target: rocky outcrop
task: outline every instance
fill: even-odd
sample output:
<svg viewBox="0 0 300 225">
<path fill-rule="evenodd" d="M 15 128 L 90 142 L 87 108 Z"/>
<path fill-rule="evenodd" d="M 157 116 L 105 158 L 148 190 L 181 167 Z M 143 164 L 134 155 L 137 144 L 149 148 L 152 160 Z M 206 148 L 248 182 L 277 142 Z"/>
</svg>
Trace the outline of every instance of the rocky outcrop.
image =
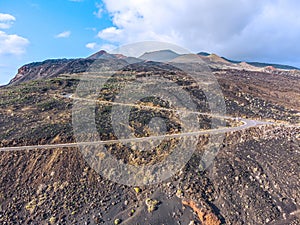
<svg viewBox="0 0 300 225">
<path fill-rule="evenodd" d="M 70 72 L 68 71 L 73 70 L 75 69 L 70 66 L 78 63 L 87 64 L 82 62 L 85 60 L 77 59 L 56 59 L 54 60 L 48 60 L 41 62 L 36 62 L 24 65 L 19 69 L 17 75 L 10 81 L 9 85 L 16 84 L 27 81 L 45 78 L 55 77 L 61 73 L 66 72 Z M 79 70 L 81 71 L 85 69 L 83 65 Z"/>
<path fill-rule="evenodd" d="M 107 63 L 110 61 L 115 60 L 120 63 L 126 64 L 125 60 L 110 58 L 112 59 L 106 58 L 100 58 L 98 59 L 89 58 L 85 59 L 66 59 L 48 60 L 41 62 L 37 62 L 28 64 L 23 66 L 18 70 L 18 74 L 10 81 L 9 85 L 14 85 L 19 84 L 23 82 L 34 80 L 42 79 L 53 78 L 57 77 L 63 74 L 75 74 L 82 73 L 88 71 L 91 65 L 97 60 L 97 64 Z"/>
<path fill-rule="evenodd" d="M 191 208 L 198 217 L 202 224 L 205 225 L 220 225 L 221 223 L 221 222 L 216 215 L 215 215 L 210 211 L 203 210 L 196 202 L 192 200 L 184 199 L 183 201 L 182 199 L 182 204 Z"/>
</svg>

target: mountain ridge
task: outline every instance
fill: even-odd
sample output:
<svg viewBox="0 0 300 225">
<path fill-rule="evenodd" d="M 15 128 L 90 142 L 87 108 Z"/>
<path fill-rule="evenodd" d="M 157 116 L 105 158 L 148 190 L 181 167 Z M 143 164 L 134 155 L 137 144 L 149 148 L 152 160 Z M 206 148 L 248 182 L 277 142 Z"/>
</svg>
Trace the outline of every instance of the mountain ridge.
<svg viewBox="0 0 300 225">
<path fill-rule="evenodd" d="M 165 49 L 167 50 L 162 50 L 150 52 L 146 52 L 138 58 L 141 59 L 150 61 L 154 61 L 163 62 L 167 60 L 172 60 L 181 55 L 171 50 Z"/>
<path fill-rule="evenodd" d="M 85 58 L 61 59 L 50 59 L 40 62 L 34 62 L 26 64 L 19 68 L 17 74 L 10 81 L 7 85 L 12 85 L 31 80 L 54 77 L 64 74 L 81 73 L 86 71 L 95 60 L 124 60 L 129 64 L 142 62 L 143 61 L 152 61 L 163 62 L 172 60 L 183 55 L 168 49 L 150 52 L 146 52 L 139 57 L 128 57 L 121 54 L 111 54 L 103 50 L 101 50 Z M 294 70 L 298 71 L 299 69 L 295 67 L 286 65 L 268 63 L 236 61 L 225 58 L 212 53 L 200 52 L 196 54 L 205 62 L 206 62 L 211 69 L 230 69 L 247 70 L 268 72 L 281 73 L 277 70 L 285 70 L 289 71 Z"/>
</svg>

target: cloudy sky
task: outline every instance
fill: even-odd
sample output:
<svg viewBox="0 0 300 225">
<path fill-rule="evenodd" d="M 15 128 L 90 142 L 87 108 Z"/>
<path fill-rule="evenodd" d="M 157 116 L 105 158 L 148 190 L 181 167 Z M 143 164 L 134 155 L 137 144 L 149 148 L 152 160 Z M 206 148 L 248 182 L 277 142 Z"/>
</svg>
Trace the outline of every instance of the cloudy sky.
<svg viewBox="0 0 300 225">
<path fill-rule="evenodd" d="M 0 0 L 0 84 L 5 84 L 14 76 L 21 65 L 34 61 L 40 61 L 50 58 L 66 58 L 85 57 L 101 49 L 110 50 L 120 45 L 138 41 L 153 40 L 163 41 L 176 44 L 196 53 L 202 51 L 212 52 L 232 59 L 281 63 L 300 67 L 300 19 L 300 1 L 296 0 L 125 0 L 104 0 L 100 1 L 84 0 L 53 0 L 49 1 L 27 0 L 12 1 L 8 0 Z"/>
</svg>

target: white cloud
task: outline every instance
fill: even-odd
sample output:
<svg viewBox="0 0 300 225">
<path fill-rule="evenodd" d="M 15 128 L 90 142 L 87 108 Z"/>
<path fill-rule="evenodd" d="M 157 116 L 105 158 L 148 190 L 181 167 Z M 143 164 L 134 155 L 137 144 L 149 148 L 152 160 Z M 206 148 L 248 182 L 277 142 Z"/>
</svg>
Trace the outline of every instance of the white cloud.
<svg viewBox="0 0 300 225">
<path fill-rule="evenodd" d="M 250 18 L 257 14 L 257 10 L 261 5 L 259 0 L 245 0 L 237 4 L 235 0 L 214 0 L 210 1 L 198 0 L 164 0 L 163 2 L 156 0 L 133 0 L 122 2 L 115 0 L 104 0 L 108 11 L 113 15 L 113 22 L 117 30 L 122 30 L 124 34 L 120 41 L 129 42 L 137 40 L 151 39 L 158 40 L 163 40 L 175 42 L 184 42 L 190 39 L 196 39 L 204 39 L 212 41 L 229 38 L 236 33 L 240 32 L 247 24 Z M 112 36 L 99 36 L 104 39 L 110 39 Z"/>
<path fill-rule="evenodd" d="M 91 43 L 86 44 L 86 48 L 93 50 L 94 50 L 98 47 L 97 43 L 93 42 Z"/>
<path fill-rule="evenodd" d="M 124 38 L 123 36 L 123 32 L 125 32 L 121 29 L 119 29 L 115 27 L 111 27 L 107 28 L 103 30 L 98 33 L 98 37 L 102 39 L 112 41 L 110 42 L 120 41 Z"/>
<path fill-rule="evenodd" d="M 26 52 L 26 48 L 29 44 L 29 40 L 16 34 L 9 34 L 1 30 L 0 31 L 0 63 L 1 61 L 0 70 L 1 75 L 0 80 L 0 85 L 7 84 L 10 78 L 15 74 L 15 70 L 21 63 L 25 63 L 20 61 L 23 58 L 19 56 Z M 0 29 L 9 29 L 17 19 L 12 15 L 8 14 L 0 13 Z"/>
<path fill-rule="evenodd" d="M 71 33 L 70 31 L 66 31 L 62 32 L 56 35 L 55 38 L 66 38 L 70 37 Z"/>
<path fill-rule="evenodd" d="M 97 18 L 101 18 L 104 11 L 103 6 L 102 4 L 96 3 L 96 5 L 97 11 L 93 12 L 93 13 Z"/>
<path fill-rule="evenodd" d="M 0 29 L 7 29 L 11 27 L 14 21 L 16 21 L 16 18 L 13 16 L 9 14 L 0 13 Z"/>
<path fill-rule="evenodd" d="M 256 57 L 267 60 L 279 60 L 289 55 L 299 62 L 300 58 L 300 45 L 297 44 L 300 39 L 300 2 L 296 0 L 245 0 L 241 1 L 231 0 L 213 0 L 209 1 L 203 0 L 130 0 L 126 1 L 112 0 L 103 0 L 106 10 L 112 17 L 112 21 L 114 25 L 103 30 L 98 33 L 98 37 L 108 42 L 122 44 L 139 41 L 150 40 L 166 41 L 180 45 L 193 51 L 200 51 L 205 50 L 218 53 L 230 57 L 251 59 Z"/>
<path fill-rule="evenodd" d="M 26 52 L 26 47 L 29 43 L 29 42 L 26 38 L 19 36 L 15 34 L 8 34 L 5 32 L 0 30 L 0 55 L 6 55 L 4 56 L 11 55 L 20 55 Z M 12 15 L 8 14 L 0 13 L 0 29 L 7 29 L 11 27 L 16 20 L 16 18 Z"/>
<path fill-rule="evenodd" d="M 2 31 L 0 31 L 0 55 L 20 55 L 24 53 L 25 53 L 26 47 L 29 43 L 29 42 L 27 39 L 14 34 L 12 35 L 10 35 Z"/>
<path fill-rule="evenodd" d="M 94 27 L 88 27 L 84 29 L 89 30 L 90 30 L 94 32 L 96 32 L 98 30 Z"/>
</svg>

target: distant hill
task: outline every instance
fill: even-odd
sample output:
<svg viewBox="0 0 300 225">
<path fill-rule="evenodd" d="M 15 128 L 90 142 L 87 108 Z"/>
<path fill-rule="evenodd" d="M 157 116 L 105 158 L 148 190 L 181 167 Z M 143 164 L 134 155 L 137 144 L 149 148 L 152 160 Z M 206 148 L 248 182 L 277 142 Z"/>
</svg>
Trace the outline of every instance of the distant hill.
<svg viewBox="0 0 300 225">
<path fill-rule="evenodd" d="M 299 68 L 287 65 L 278 64 L 270 63 L 253 62 L 247 62 L 249 61 L 245 62 L 253 66 L 258 67 L 266 67 L 271 66 L 278 69 L 283 69 L 292 70 L 296 69 L 299 70 Z M 241 63 L 243 61 L 240 61 L 228 59 L 224 57 L 221 57 L 226 60 L 227 60 L 227 61 L 232 63 L 237 64 Z"/>
<path fill-rule="evenodd" d="M 211 53 L 204 52 L 201 52 L 197 53 L 198 55 L 203 56 L 209 56 L 210 54 Z"/>
<path fill-rule="evenodd" d="M 252 62 L 248 62 L 248 64 L 258 67 L 266 67 L 270 66 L 278 69 L 281 69 L 294 70 L 294 69 L 299 70 L 299 68 L 287 65 L 276 64 L 268 63 Z"/>
<path fill-rule="evenodd" d="M 110 54 L 103 50 L 101 50 L 92 55 L 86 58 L 89 59 L 97 59 L 102 58 L 107 59 L 118 58 L 114 55 Z"/>
<path fill-rule="evenodd" d="M 143 55 L 138 58 L 140 59 L 150 61 L 159 61 L 157 62 L 169 61 L 176 58 L 180 55 L 171 50 L 159 50 L 161 51 L 147 52 L 143 54 Z"/>
</svg>

